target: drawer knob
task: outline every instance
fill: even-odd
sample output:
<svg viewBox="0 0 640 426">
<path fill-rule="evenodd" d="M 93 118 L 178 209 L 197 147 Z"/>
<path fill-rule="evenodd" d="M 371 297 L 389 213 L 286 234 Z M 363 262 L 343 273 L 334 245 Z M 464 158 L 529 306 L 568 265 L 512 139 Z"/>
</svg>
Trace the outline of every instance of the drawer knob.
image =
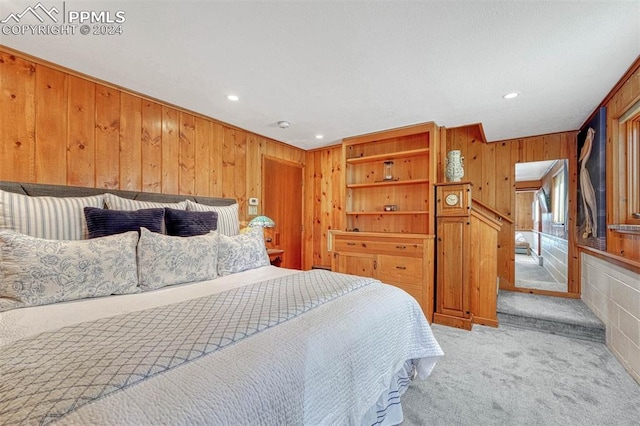
<svg viewBox="0 0 640 426">
<path fill-rule="evenodd" d="M 355 246 L 357 244 L 353 242 L 348 242 L 347 245 L 351 246 Z"/>
<path fill-rule="evenodd" d="M 406 246 L 401 245 L 397 245 L 396 248 L 398 249 L 402 249 L 400 250 L 406 249 Z"/>
<path fill-rule="evenodd" d="M 404 266 L 396 266 L 396 268 L 401 270 L 405 270 L 408 269 Z"/>
</svg>

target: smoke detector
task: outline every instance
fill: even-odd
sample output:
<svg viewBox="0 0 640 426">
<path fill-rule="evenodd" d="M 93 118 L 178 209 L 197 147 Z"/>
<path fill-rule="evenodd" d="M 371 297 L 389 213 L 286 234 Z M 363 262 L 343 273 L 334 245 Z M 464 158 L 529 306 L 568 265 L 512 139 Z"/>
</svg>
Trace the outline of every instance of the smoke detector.
<svg viewBox="0 0 640 426">
<path fill-rule="evenodd" d="M 285 129 L 289 127 L 290 127 L 290 122 L 286 121 L 280 121 L 277 123 L 280 128 Z"/>
</svg>

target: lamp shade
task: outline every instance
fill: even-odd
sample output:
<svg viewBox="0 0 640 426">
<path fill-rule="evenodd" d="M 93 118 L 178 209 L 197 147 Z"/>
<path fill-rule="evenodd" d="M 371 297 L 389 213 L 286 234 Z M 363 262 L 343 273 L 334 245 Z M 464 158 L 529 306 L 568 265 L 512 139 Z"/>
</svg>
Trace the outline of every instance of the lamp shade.
<svg viewBox="0 0 640 426">
<path fill-rule="evenodd" d="M 257 227 L 257 226 L 265 228 L 272 228 L 276 225 L 274 221 L 270 218 L 266 216 L 261 215 L 254 218 L 248 223 L 248 227 Z"/>
</svg>

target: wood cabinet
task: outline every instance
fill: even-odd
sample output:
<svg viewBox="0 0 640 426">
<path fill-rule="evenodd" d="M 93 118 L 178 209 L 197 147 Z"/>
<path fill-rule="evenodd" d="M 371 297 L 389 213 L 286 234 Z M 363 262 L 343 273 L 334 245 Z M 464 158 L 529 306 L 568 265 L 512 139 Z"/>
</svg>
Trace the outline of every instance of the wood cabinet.
<svg viewBox="0 0 640 426">
<path fill-rule="evenodd" d="M 434 263 L 434 240 L 435 218 L 432 208 L 437 168 L 437 152 L 439 129 L 433 122 L 347 138 L 342 141 L 342 156 L 345 216 L 346 229 L 332 232 L 332 271 L 375 277 L 386 283 L 402 288 L 418 300 L 428 320 L 432 321 L 434 293 L 433 285 Z"/>
<path fill-rule="evenodd" d="M 420 304 L 427 318 L 432 321 L 434 305 L 433 273 L 434 269 L 434 236 L 421 234 L 371 233 L 336 231 L 332 233 L 333 243 L 332 271 L 375 278 L 387 283 L 401 288 L 414 297 Z"/>
<path fill-rule="evenodd" d="M 456 182 L 436 185 L 436 224 L 437 284 L 434 322 L 466 329 L 471 329 L 473 323 L 493 326 L 497 326 L 497 260 L 498 232 L 502 224 L 488 215 L 480 208 L 475 208 L 471 190 L 471 184 L 467 182 Z"/>
</svg>

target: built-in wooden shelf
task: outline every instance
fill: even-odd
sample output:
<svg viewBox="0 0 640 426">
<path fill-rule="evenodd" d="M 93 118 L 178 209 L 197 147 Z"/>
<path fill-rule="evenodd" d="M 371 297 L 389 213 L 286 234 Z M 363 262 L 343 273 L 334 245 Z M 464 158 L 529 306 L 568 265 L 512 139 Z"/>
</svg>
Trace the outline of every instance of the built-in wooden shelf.
<svg viewBox="0 0 640 426">
<path fill-rule="evenodd" d="M 429 152 L 429 148 L 421 148 L 417 149 L 376 155 L 357 157 L 345 159 L 347 164 L 358 164 L 381 161 L 390 161 L 398 159 L 415 157 L 428 154 Z"/>
<path fill-rule="evenodd" d="M 429 179 L 406 179 L 404 180 L 394 180 L 373 182 L 352 184 L 347 184 L 346 187 L 350 189 L 354 189 L 372 187 L 398 186 L 402 185 L 406 185 L 425 184 L 429 183 Z"/>
</svg>

